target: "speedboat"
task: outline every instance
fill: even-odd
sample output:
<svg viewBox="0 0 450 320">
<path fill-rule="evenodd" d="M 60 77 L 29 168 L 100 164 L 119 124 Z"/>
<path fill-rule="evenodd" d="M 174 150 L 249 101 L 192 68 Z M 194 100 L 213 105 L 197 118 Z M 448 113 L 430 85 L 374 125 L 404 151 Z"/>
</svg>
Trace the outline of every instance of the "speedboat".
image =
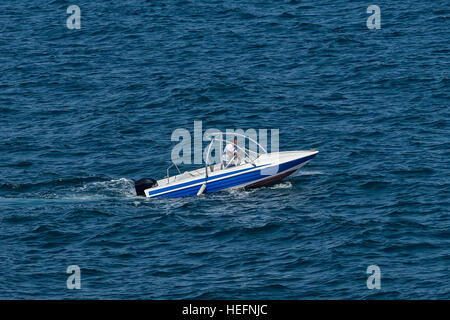
<svg viewBox="0 0 450 320">
<path fill-rule="evenodd" d="M 206 165 L 200 169 L 189 171 L 182 173 L 174 162 L 166 170 L 167 174 L 165 178 L 158 180 L 147 178 L 141 179 L 135 182 L 136 195 L 151 198 L 172 197 L 197 196 L 223 190 L 242 188 L 252 188 L 259 187 L 275 183 L 293 174 L 307 163 L 318 154 L 318 150 L 312 150 L 290 151 L 267 153 L 264 147 L 249 137 L 236 133 L 232 133 L 233 136 L 241 136 L 256 144 L 261 152 L 259 153 L 237 146 L 238 152 L 243 154 L 240 160 L 234 158 L 227 165 L 223 164 L 221 160 L 216 164 L 210 164 L 210 153 L 212 145 L 215 141 L 224 142 L 223 137 L 212 139 L 206 154 Z M 179 174 L 172 176 L 169 175 L 170 169 L 175 166 Z M 219 133 L 222 135 L 229 133 Z"/>
</svg>

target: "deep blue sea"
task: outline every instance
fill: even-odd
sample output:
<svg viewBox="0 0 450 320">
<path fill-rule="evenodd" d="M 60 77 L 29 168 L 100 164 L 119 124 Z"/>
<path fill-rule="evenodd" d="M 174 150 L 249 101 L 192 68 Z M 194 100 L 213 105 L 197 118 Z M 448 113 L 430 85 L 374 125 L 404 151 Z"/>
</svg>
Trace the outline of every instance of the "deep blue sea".
<svg viewBox="0 0 450 320">
<path fill-rule="evenodd" d="M 0 299 L 450 299 L 450 36 L 450 1 L 346 1 L 342 0 L 296 1 L 162 1 L 158 0 L 88 1 L 29 1 L 1 1 L 0 7 Z M 144 177 L 163 178 L 171 158 L 171 134 L 177 127 L 193 131 L 194 121 L 203 121 L 203 128 L 279 129 L 280 150 L 317 149 L 321 152 L 297 175 L 275 185 L 249 191 L 221 192 L 200 197 L 148 200 L 134 196 L 133 180 Z M 81 290 L 67 290 L 67 266 L 78 265 L 81 271 Z M 67 7 L 73 4 L 81 8 L 81 30 L 66 27 Z M 381 29 L 367 29 L 367 6 L 374 4 L 381 8 Z M 381 289 L 368 290 L 366 268 L 376 264 L 381 269 Z"/>
</svg>

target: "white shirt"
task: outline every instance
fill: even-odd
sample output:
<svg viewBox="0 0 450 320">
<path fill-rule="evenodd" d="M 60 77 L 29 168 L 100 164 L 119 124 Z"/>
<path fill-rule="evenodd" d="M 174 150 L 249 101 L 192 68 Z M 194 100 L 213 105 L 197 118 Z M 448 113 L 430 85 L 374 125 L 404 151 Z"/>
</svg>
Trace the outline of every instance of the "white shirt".
<svg viewBox="0 0 450 320">
<path fill-rule="evenodd" d="M 227 144 L 224 150 L 222 160 L 227 162 L 227 163 L 231 161 L 233 159 L 234 155 L 234 153 L 236 149 L 234 145 L 235 144 L 228 143 L 230 144 Z"/>
</svg>

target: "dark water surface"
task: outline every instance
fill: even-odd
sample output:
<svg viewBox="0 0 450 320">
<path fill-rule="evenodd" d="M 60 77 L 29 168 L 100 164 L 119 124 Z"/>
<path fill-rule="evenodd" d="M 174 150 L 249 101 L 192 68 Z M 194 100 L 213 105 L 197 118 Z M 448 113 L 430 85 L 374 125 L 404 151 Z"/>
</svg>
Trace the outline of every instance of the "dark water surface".
<svg viewBox="0 0 450 320">
<path fill-rule="evenodd" d="M 32 1 L 0 2 L 0 298 L 156 298 L 383 299 L 450 298 L 449 136 L 450 5 L 448 1 L 284 1 L 276 2 L 258 1 Z M 169 138 L 176 127 L 192 131 L 194 120 L 203 121 L 203 128 L 279 128 L 281 150 L 318 148 L 321 152 L 299 175 L 273 186 L 249 191 L 224 192 L 202 197 L 155 200 L 134 197 L 133 178 L 164 176 L 174 144 Z M 381 290 L 366 289 L 366 268 L 374 264 L 382 268 Z M 366 8 L 372 3 L 381 7 L 381 30 L 366 29 Z M 66 289 L 67 266 L 81 266 L 82 290 Z M 68 30 L 66 9 L 71 3 L 81 7 L 81 30 Z"/>
</svg>

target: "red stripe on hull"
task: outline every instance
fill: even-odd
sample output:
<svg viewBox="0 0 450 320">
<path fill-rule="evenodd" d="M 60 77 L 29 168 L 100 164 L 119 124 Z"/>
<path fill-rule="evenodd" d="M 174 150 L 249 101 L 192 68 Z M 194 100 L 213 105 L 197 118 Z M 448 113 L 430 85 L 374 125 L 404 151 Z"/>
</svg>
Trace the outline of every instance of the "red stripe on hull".
<svg viewBox="0 0 450 320">
<path fill-rule="evenodd" d="M 246 186 L 245 188 L 254 188 L 259 187 L 276 182 L 281 180 L 285 178 L 294 173 L 297 169 L 293 170 L 292 170 L 279 175 L 273 176 L 257 182 Z"/>
</svg>

